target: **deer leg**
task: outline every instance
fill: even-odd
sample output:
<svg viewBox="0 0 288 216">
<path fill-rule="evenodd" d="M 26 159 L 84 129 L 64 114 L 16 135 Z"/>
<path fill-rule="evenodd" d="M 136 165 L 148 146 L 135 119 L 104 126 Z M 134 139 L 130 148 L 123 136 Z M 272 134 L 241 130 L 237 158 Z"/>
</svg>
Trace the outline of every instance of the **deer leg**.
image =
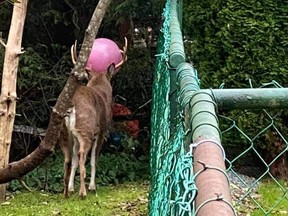
<svg viewBox="0 0 288 216">
<path fill-rule="evenodd" d="M 70 173 L 70 177 L 69 179 L 68 190 L 69 192 L 73 192 L 74 190 L 74 180 L 76 171 L 78 167 L 79 162 L 78 161 L 78 155 L 79 143 L 76 137 L 72 138 L 74 139 L 73 152 L 72 161 L 72 165 Z"/>
<path fill-rule="evenodd" d="M 95 191 L 96 189 L 95 182 L 96 166 L 96 152 L 97 144 L 99 137 L 100 136 L 96 135 L 94 140 L 91 152 L 91 158 L 90 162 L 91 166 L 91 175 L 89 187 L 88 189 L 92 191 Z"/>
<path fill-rule="evenodd" d="M 59 143 L 64 156 L 64 180 L 63 178 L 64 184 L 64 196 L 67 197 L 68 197 L 68 186 L 69 178 L 71 171 L 72 150 L 71 148 L 72 144 L 71 141 L 71 137 L 65 124 L 63 124 L 60 136 L 61 136 Z"/>
<path fill-rule="evenodd" d="M 86 171 L 85 164 L 87 155 L 91 147 L 90 144 L 91 141 L 87 139 L 82 139 L 78 138 L 79 142 L 79 146 L 80 146 L 78 154 L 79 159 L 80 177 L 80 189 L 79 194 L 81 198 L 85 198 L 87 194 L 85 185 Z"/>
<path fill-rule="evenodd" d="M 100 132 L 98 136 L 97 145 L 95 155 L 96 153 L 96 155 L 95 161 L 96 165 L 99 157 L 99 154 L 103 144 L 104 140 L 105 137 L 103 132 Z"/>
<path fill-rule="evenodd" d="M 64 154 L 65 161 L 64 164 L 64 196 L 67 197 L 68 197 L 68 188 L 69 178 L 71 171 L 71 154 L 67 148 L 64 152 L 63 150 Z"/>
</svg>

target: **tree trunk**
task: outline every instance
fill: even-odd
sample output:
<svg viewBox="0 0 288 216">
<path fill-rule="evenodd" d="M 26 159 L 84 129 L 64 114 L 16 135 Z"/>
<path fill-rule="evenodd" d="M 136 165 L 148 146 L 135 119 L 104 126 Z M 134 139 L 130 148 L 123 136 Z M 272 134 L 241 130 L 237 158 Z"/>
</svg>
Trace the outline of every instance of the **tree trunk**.
<svg viewBox="0 0 288 216">
<path fill-rule="evenodd" d="M 21 48 L 22 38 L 26 14 L 27 8 L 28 0 L 22 0 L 18 3 L 14 3 L 13 11 L 9 34 L 7 43 L 5 47 L 6 48 L 3 68 L 2 81 L 0 101 L 0 168 L 4 167 L 8 164 L 12 134 L 15 116 L 17 94 L 16 93 L 16 87 L 17 75 L 19 60 L 19 56 L 21 53 Z M 0 200 L 3 200 L 5 197 L 6 188 L 6 184 L 2 184 L 0 187 Z"/>
<path fill-rule="evenodd" d="M 53 108 L 48 127 L 47 132 L 45 137 L 36 150 L 29 155 L 19 161 L 14 162 L 9 164 L 0 170 L 0 183 L 5 183 L 14 179 L 19 178 L 31 171 L 35 168 L 48 156 L 53 152 L 58 139 L 61 126 L 64 117 L 66 113 L 68 108 L 71 107 L 71 100 L 78 86 L 78 81 L 82 79 L 86 75 L 85 68 L 86 62 L 89 56 L 92 45 L 96 36 L 102 20 L 108 7 L 112 0 L 100 0 L 93 14 L 88 27 L 86 30 L 84 40 L 79 55 L 78 60 L 74 67 L 68 80 L 58 99 L 54 108 Z"/>
</svg>

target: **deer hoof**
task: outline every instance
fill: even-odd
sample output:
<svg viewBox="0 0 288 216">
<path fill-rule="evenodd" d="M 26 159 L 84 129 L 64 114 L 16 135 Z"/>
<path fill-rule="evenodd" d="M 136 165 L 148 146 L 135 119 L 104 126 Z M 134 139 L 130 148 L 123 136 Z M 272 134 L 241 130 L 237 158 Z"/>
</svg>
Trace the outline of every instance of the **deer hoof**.
<svg viewBox="0 0 288 216">
<path fill-rule="evenodd" d="M 86 192 L 80 192 L 79 195 L 81 199 L 85 199 L 87 195 Z"/>
<path fill-rule="evenodd" d="M 95 184 L 93 185 L 89 185 L 88 189 L 91 191 L 96 191 L 96 189 Z"/>
<path fill-rule="evenodd" d="M 68 187 L 68 192 L 74 192 L 74 187 L 70 187 L 69 189 Z"/>
<path fill-rule="evenodd" d="M 64 191 L 64 197 L 67 198 L 69 197 L 69 192 L 68 191 Z"/>
</svg>

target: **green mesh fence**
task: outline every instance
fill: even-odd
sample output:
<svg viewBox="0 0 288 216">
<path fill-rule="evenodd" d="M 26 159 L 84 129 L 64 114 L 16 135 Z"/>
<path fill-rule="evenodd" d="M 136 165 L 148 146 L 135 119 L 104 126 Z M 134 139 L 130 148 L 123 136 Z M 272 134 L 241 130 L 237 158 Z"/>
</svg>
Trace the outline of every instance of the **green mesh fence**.
<svg viewBox="0 0 288 216">
<path fill-rule="evenodd" d="M 170 86 L 170 73 L 176 72 L 168 67 L 169 55 L 169 51 L 171 38 L 170 31 L 170 10 L 171 2 L 168 0 L 163 13 L 164 21 L 163 27 L 160 34 L 158 48 L 158 55 L 155 68 L 153 91 L 152 123 L 151 156 L 151 187 L 149 209 L 149 214 L 154 216 L 159 215 L 194 215 L 192 206 L 196 191 L 195 185 L 193 181 L 192 162 L 191 153 L 187 153 L 184 146 L 185 132 L 180 110 L 177 112 L 173 134 L 170 133 L 170 115 L 171 105 L 169 100 Z"/>
<path fill-rule="evenodd" d="M 241 90 L 237 92 L 228 89 L 222 90 L 200 90 L 197 72 L 191 65 L 191 73 L 185 69 L 179 76 L 185 81 L 183 86 L 177 84 L 175 68 L 184 61 L 185 57 L 182 36 L 180 28 L 181 22 L 180 6 L 183 2 L 175 0 L 167 0 L 163 13 L 164 23 L 159 37 L 157 57 L 155 68 L 153 88 L 153 101 L 151 123 L 151 188 L 149 200 L 149 215 L 197 215 L 199 208 L 195 209 L 195 200 L 198 195 L 195 180 L 199 173 L 193 174 L 193 155 L 189 148 L 193 125 L 184 118 L 185 107 L 189 104 L 195 95 L 200 94 L 208 96 L 212 100 L 202 99 L 202 101 L 211 103 L 218 115 L 213 117 L 213 124 L 209 123 L 204 118 L 203 123 L 198 122 L 199 125 L 209 125 L 215 128 L 216 133 L 221 133 L 221 142 L 216 139 L 215 144 L 223 144 L 226 151 L 226 160 L 227 174 L 222 170 L 223 174 L 229 178 L 234 208 L 239 215 L 283 215 L 288 214 L 288 208 L 285 204 L 288 199 L 287 181 L 275 178 L 282 170 L 277 169 L 281 163 L 287 164 L 287 156 L 288 148 L 287 137 L 288 133 L 287 126 L 287 113 L 279 108 L 288 108 L 288 89 L 282 88 L 276 81 L 263 85 L 264 88 L 273 87 L 269 93 L 256 92 L 251 99 L 247 91 Z M 277 199 L 267 200 L 257 192 L 265 181 L 273 185 L 273 193 L 277 193 Z M 214 199 L 204 201 L 204 206 Z M 215 201 L 222 200 L 218 194 Z M 218 118 L 219 122 L 220 131 L 218 127 Z"/>
</svg>

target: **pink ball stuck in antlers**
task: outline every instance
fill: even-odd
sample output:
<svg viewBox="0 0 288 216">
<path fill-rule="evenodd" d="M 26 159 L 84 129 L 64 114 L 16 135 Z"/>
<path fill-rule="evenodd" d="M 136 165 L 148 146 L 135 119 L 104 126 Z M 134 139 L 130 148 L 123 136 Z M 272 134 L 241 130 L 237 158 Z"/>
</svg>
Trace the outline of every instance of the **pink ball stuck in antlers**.
<svg viewBox="0 0 288 216">
<path fill-rule="evenodd" d="M 94 40 L 93 46 L 90 55 L 87 62 L 86 69 L 94 72 L 101 73 L 105 72 L 110 65 L 114 63 L 115 65 L 119 64 L 122 60 L 122 55 L 121 51 L 115 42 L 109 39 L 105 38 L 98 38 Z"/>
</svg>

